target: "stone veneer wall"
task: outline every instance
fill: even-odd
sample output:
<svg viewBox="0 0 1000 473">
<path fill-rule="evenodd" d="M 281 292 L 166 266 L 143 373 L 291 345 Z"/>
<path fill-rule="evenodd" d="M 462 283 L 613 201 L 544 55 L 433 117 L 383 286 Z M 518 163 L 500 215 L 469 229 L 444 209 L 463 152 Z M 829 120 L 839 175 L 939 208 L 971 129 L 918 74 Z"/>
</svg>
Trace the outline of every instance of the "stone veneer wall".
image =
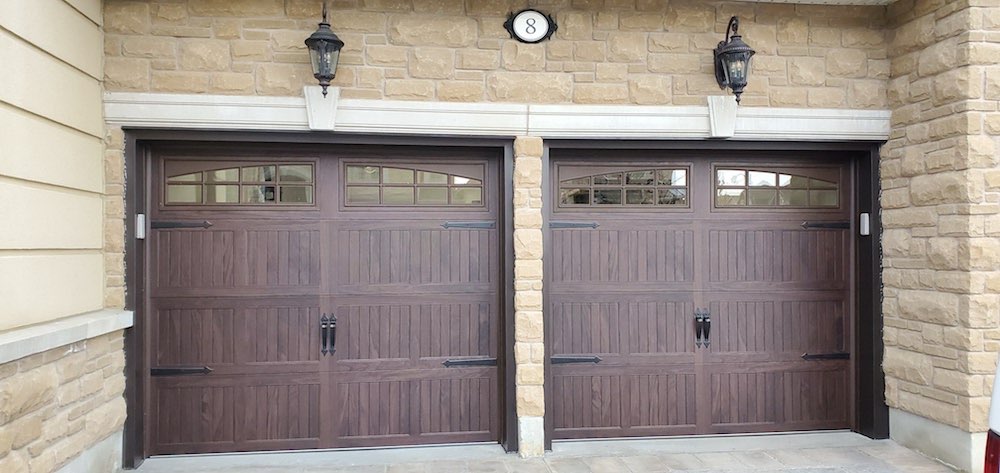
<svg viewBox="0 0 1000 473">
<path fill-rule="evenodd" d="M 1000 132 L 1000 65 L 1000 6 L 995 1 L 973 0 L 952 1 L 900 0 L 888 8 L 893 30 L 888 50 L 892 62 L 888 96 L 893 113 L 891 138 L 881 152 L 884 269 L 885 365 L 888 405 L 970 432 L 987 430 L 987 412 L 1000 342 L 1000 190 L 997 143 Z"/>
<path fill-rule="evenodd" d="M 746 40 L 757 50 L 753 77 L 742 104 L 749 106 L 816 107 L 885 109 L 885 82 L 890 72 L 885 45 L 885 8 L 673 0 L 547 0 L 530 4 L 555 15 L 559 29 L 552 40 L 530 46 L 510 39 L 503 26 L 507 13 L 528 6 L 528 0 L 339 0 L 332 3 L 331 26 L 345 42 L 336 81 L 344 98 L 545 103 L 704 105 L 706 95 L 720 93 L 713 74 L 712 54 L 731 15 L 739 15 Z M 303 85 L 314 83 L 303 41 L 317 27 L 320 0 L 161 0 L 139 1 L 106 0 L 105 5 L 105 73 L 107 90 L 258 95 L 301 95 Z"/>
<path fill-rule="evenodd" d="M 124 368 L 123 333 L 119 331 L 29 356 L 0 366 L 0 471 L 15 473 L 50 473 L 65 465 L 83 452 L 121 430 L 125 417 L 125 402 L 122 394 L 125 385 Z M 106 458 L 96 460 L 93 464 L 108 466 L 106 472 L 116 471 L 121 461 L 119 449 Z"/>
<path fill-rule="evenodd" d="M 542 292 L 543 267 L 542 208 L 542 166 L 543 144 L 541 139 L 536 137 L 518 137 L 514 143 L 515 164 L 514 169 L 514 226 L 515 276 L 515 346 L 516 378 L 516 407 L 519 437 L 519 454 L 525 457 L 541 455 L 544 451 L 544 344 Z"/>
</svg>

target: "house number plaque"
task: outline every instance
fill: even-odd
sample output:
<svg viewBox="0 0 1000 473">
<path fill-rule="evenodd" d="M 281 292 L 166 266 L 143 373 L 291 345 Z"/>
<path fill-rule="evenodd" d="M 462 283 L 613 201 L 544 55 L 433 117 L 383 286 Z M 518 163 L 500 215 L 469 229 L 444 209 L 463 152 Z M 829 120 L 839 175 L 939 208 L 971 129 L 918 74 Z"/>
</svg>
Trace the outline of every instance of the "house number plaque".
<svg viewBox="0 0 1000 473">
<path fill-rule="evenodd" d="M 526 9 L 515 13 L 511 13 L 504 25 L 510 34 L 512 38 L 525 43 L 538 43 L 550 38 L 557 28 L 556 24 L 552 17 L 537 10 L 531 9 Z"/>
</svg>

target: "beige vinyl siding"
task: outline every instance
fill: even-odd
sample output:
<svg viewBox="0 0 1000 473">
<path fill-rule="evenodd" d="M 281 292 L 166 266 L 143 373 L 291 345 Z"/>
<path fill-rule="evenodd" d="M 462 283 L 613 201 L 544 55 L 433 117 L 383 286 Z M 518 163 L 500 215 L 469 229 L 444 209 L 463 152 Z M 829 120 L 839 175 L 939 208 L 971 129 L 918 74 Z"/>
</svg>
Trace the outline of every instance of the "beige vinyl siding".
<svg viewBox="0 0 1000 473">
<path fill-rule="evenodd" d="M 98 193 L 103 192 L 103 168 L 101 159 L 81 158 L 88 156 L 102 156 L 103 143 L 92 136 L 0 102 L 0 153 L 0 175 Z M 23 139 L 26 137 L 46 137 L 43 139 Z"/>
<path fill-rule="evenodd" d="M 7 0 L 0 2 L 0 62 L 5 70 L 0 75 L 0 203 L 0 219 L 5 230 L 0 234 L 0 320 L 0 330 L 39 323 L 102 308 L 104 304 L 104 137 L 101 82 L 103 41 L 99 0 Z"/>
</svg>

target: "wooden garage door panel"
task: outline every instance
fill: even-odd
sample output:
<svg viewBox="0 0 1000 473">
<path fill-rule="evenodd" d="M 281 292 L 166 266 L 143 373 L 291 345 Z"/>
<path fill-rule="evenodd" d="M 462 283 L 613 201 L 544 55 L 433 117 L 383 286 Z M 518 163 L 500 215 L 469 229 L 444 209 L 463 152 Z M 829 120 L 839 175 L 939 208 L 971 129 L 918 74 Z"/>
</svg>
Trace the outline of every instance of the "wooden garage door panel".
<svg viewBox="0 0 1000 473">
<path fill-rule="evenodd" d="M 153 367 L 210 367 L 214 374 L 312 372 L 319 370 L 321 362 L 319 333 L 320 311 L 318 299 L 286 298 L 225 298 L 211 299 L 195 298 L 159 299 L 154 302 L 153 317 Z"/>
<path fill-rule="evenodd" d="M 750 432 L 849 427 L 850 360 L 806 361 L 801 356 L 806 353 L 842 356 L 849 353 L 851 232 L 847 229 L 810 227 L 802 222 L 843 222 L 849 219 L 848 206 L 812 208 L 786 206 L 781 208 L 716 207 L 714 165 L 708 160 L 689 164 L 688 206 L 623 205 L 606 202 L 559 204 L 550 215 L 547 285 L 547 341 L 550 345 L 554 438 L 572 438 Z M 556 162 L 553 183 L 572 182 L 588 168 Z M 710 316 L 710 344 L 696 346 L 695 313 Z M 566 355 L 598 355 L 602 362 L 563 364 Z M 626 183 L 588 181 L 592 188 L 639 188 Z M 647 168 L 669 167 L 669 162 L 650 159 Z M 622 169 L 640 165 L 622 156 Z M 618 168 L 611 164 L 604 171 L 617 175 Z M 831 175 L 847 176 L 843 169 L 830 171 Z"/>
<path fill-rule="evenodd" d="M 653 228 L 636 230 L 646 225 L 638 221 L 624 223 L 627 228 L 613 228 L 623 223 L 602 221 L 598 229 L 554 229 L 552 233 L 551 280 L 554 287 L 571 287 L 599 284 L 605 287 L 617 287 L 642 288 L 643 284 L 656 283 L 656 287 L 669 288 L 665 283 L 690 283 L 694 281 L 693 231 L 685 226 L 669 226 L 659 223 Z M 589 220 L 587 217 L 573 220 Z"/>
<path fill-rule="evenodd" d="M 495 406 L 497 402 L 497 389 L 495 369 L 474 368 L 456 369 L 440 368 L 421 372 L 371 374 L 359 372 L 338 376 L 337 416 L 339 420 L 336 442 L 338 446 L 406 445 L 427 443 L 488 441 L 496 438 L 498 423 Z"/>
<path fill-rule="evenodd" d="M 847 260 L 843 256 L 848 248 L 848 232 L 842 230 L 762 229 L 759 223 L 756 229 L 713 229 L 708 232 L 709 282 L 721 284 L 711 287 L 720 289 L 751 288 L 764 285 L 770 288 L 813 288 L 820 282 L 827 289 L 845 289 L 849 280 Z"/>
<path fill-rule="evenodd" d="M 766 361 L 776 361 L 780 359 L 801 360 L 801 355 L 808 353 L 817 354 L 847 351 L 846 336 L 848 316 L 843 299 L 820 295 L 817 299 L 805 300 L 798 298 L 789 299 L 712 301 L 709 305 L 712 319 L 711 342 L 709 360 L 723 360 L 728 355 L 746 355 L 742 360 L 759 359 Z"/>
<path fill-rule="evenodd" d="M 491 262 L 496 259 L 496 230 L 443 229 L 440 222 L 430 222 L 419 228 L 404 228 L 413 224 L 400 223 L 392 228 L 372 229 L 340 229 L 335 239 L 335 244 L 342 263 L 337 272 L 339 282 L 348 289 L 352 286 L 362 285 L 369 288 L 380 288 L 388 286 L 441 285 L 466 284 L 488 286 L 493 282 L 494 274 L 489 270 Z"/>
<path fill-rule="evenodd" d="M 154 384 L 155 390 L 154 409 L 159 413 L 154 430 L 156 444 L 160 453 L 171 453 L 256 450 L 268 445 L 291 445 L 303 448 L 316 448 L 319 437 L 320 382 L 317 375 L 270 375 L 266 380 L 245 376 L 228 376 L 168 378 L 157 378 Z"/>
<path fill-rule="evenodd" d="M 603 358 L 602 363 L 617 363 L 616 357 L 646 356 L 655 362 L 692 362 L 695 349 L 695 336 L 692 315 L 694 308 L 689 294 L 659 294 L 642 297 L 616 298 L 609 300 L 582 300 L 578 297 L 553 296 L 549 332 L 551 336 L 551 355 L 598 354 Z"/>
<path fill-rule="evenodd" d="M 499 329 L 493 302 L 484 298 L 466 297 L 439 297 L 431 301 L 393 302 L 349 304 L 341 305 L 335 311 L 337 315 L 336 369 L 352 370 L 399 369 L 417 367 L 439 368 L 445 359 L 468 357 L 495 357 L 497 353 L 497 336 Z"/>
<path fill-rule="evenodd" d="M 554 373 L 552 390 L 555 401 L 553 405 L 553 419 L 557 438 L 585 438 L 607 436 L 677 435 L 694 433 L 696 425 L 696 378 L 693 371 L 678 369 L 674 370 L 655 368 L 637 374 L 623 375 L 607 371 L 561 375 Z"/>
<path fill-rule="evenodd" d="M 848 428 L 849 399 L 845 387 L 848 382 L 844 362 L 834 362 L 823 366 L 790 367 L 782 364 L 768 364 L 745 366 L 738 370 L 729 369 L 711 373 L 712 421 L 714 432 L 739 432 L 769 430 L 800 430 L 820 428 Z"/>
<path fill-rule="evenodd" d="M 276 294 L 313 291 L 319 286 L 321 272 L 320 235 L 317 225 L 306 226 L 290 223 L 281 229 L 272 228 L 253 228 L 253 224 L 230 222 L 215 224 L 210 229 L 154 230 L 152 236 L 155 252 L 152 265 L 153 287 L 158 296 L 191 296 L 232 295 L 232 289 L 253 290 L 253 294 L 268 293 Z"/>
</svg>

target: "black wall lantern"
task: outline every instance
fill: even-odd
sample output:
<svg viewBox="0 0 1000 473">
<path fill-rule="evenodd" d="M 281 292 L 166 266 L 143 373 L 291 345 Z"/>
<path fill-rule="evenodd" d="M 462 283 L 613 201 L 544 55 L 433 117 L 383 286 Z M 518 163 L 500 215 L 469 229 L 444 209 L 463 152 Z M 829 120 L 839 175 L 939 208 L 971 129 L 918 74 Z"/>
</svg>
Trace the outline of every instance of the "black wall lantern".
<svg viewBox="0 0 1000 473">
<path fill-rule="evenodd" d="M 326 2 L 324 2 L 322 12 L 322 19 L 318 28 L 305 42 L 309 50 L 314 77 L 318 80 L 325 98 L 331 81 L 335 78 L 339 55 L 344 43 L 331 29 L 327 19 L 328 15 Z"/>
<path fill-rule="evenodd" d="M 726 32 L 726 39 L 718 44 L 714 52 L 716 77 L 721 89 L 730 88 L 735 96 L 737 103 L 739 103 L 741 95 L 747 84 L 751 58 L 756 52 L 743 41 L 738 33 L 739 21 L 738 16 L 734 16 L 730 19 Z"/>
</svg>

